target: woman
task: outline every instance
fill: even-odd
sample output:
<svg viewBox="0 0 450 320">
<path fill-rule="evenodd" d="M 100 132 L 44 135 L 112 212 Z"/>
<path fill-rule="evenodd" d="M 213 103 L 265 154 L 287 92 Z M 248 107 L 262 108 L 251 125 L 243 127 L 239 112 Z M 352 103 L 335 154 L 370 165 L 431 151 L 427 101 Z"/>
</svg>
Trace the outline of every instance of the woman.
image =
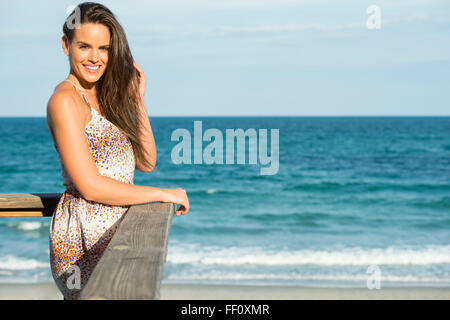
<svg viewBox="0 0 450 320">
<path fill-rule="evenodd" d="M 134 169 L 149 173 L 156 165 L 156 148 L 144 101 L 145 87 L 145 74 L 133 60 L 124 31 L 110 10 L 98 3 L 84 3 L 79 5 L 64 23 L 62 42 L 63 49 L 70 62 L 70 75 L 57 86 L 48 103 L 47 112 L 47 122 L 61 163 L 63 183 L 66 188 L 53 215 L 50 228 L 50 260 L 53 277 L 65 299 L 77 299 L 80 293 L 130 205 L 158 201 L 179 204 L 177 215 L 186 214 L 190 208 L 185 190 L 133 185 Z M 67 20 L 78 13 L 80 23 L 74 27 Z M 78 275 L 80 279 L 73 281 L 73 277 Z"/>
</svg>

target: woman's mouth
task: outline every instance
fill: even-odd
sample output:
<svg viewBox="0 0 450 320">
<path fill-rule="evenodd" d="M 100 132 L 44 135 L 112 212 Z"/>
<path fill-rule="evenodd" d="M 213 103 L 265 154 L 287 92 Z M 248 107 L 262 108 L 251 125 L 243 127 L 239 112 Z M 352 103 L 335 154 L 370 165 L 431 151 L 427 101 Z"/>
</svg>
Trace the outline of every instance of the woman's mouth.
<svg viewBox="0 0 450 320">
<path fill-rule="evenodd" d="M 83 64 L 85 70 L 89 73 L 96 73 L 100 70 L 101 66 L 99 65 L 89 65 Z"/>
</svg>

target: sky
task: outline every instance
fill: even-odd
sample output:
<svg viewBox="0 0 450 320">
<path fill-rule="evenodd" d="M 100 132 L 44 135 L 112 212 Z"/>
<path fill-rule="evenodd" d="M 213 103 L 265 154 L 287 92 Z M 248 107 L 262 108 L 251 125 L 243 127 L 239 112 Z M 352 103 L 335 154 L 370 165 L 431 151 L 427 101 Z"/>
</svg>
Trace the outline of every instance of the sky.
<svg viewBox="0 0 450 320">
<path fill-rule="evenodd" d="M 425 0 L 341 1 L 305 0 L 182 0 L 142 1 L 129 0 L 125 1 L 100 1 L 114 13 L 125 30 L 135 60 L 147 74 L 146 104 L 149 116 L 328 116 L 450 115 L 450 1 Z M 54 0 L 28 1 L 0 1 L 1 78 L 0 93 L 0 117 L 20 116 L 45 117 L 47 103 L 56 85 L 68 76 L 69 63 L 61 48 L 62 26 L 67 15 L 67 8 L 82 2 Z M 366 9 L 375 4 L 379 10 L 380 29 L 369 29 L 366 23 L 375 12 Z"/>
</svg>

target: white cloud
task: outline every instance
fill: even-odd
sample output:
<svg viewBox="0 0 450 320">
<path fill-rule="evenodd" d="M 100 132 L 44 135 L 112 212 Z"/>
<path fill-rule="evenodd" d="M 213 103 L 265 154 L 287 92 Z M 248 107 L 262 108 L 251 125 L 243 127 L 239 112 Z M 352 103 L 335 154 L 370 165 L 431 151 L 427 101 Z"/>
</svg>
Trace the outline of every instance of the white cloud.
<svg viewBox="0 0 450 320">
<path fill-rule="evenodd" d="M 144 27 L 140 26 L 133 30 L 140 31 L 153 36 L 212 36 L 245 35 L 259 35 L 279 33 L 294 33 L 316 31 L 321 31 L 325 32 L 358 29 L 366 29 L 366 20 L 360 19 L 362 21 L 344 24 L 325 24 L 321 23 L 301 24 L 294 23 L 278 24 L 263 24 L 250 26 L 238 25 L 201 26 L 156 25 Z M 449 22 L 427 14 L 415 14 L 410 16 L 388 19 L 382 19 L 382 26 L 390 26 L 401 25 L 405 23 L 415 23 L 434 22 L 432 23 Z"/>
<path fill-rule="evenodd" d="M 217 31 L 227 33 L 263 33 L 286 32 L 300 32 L 310 30 L 337 30 L 353 28 L 359 28 L 364 27 L 364 23 L 363 22 L 359 23 L 356 23 L 344 25 L 335 25 L 313 24 L 303 25 L 295 24 L 273 25 L 247 26 L 220 26 L 216 28 Z"/>
</svg>

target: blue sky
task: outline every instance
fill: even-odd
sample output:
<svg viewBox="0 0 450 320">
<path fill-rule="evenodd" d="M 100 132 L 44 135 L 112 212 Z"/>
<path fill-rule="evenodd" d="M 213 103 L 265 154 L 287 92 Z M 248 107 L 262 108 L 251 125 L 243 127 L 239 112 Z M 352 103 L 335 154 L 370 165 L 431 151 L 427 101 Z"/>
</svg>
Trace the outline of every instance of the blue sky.
<svg viewBox="0 0 450 320">
<path fill-rule="evenodd" d="M 148 81 L 146 99 L 149 116 L 280 115 L 450 115 L 450 2 L 428 0 L 350 1 L 228 0 L 197 0 L 129 1 L 100 1 L 115 13 L 125 30 L 135 59 L 147 74 Z M 0 8 L 0 35 L 2 46 L 0 64 L 2 73 L 0 91 L 1 97 L 0 116 L 45 116 L 46 104 L 55 86 L 68 75 L 69 66 L 60 44 L 61 28 L 66 16 L 66 8 L 80 2 L 70 1 L 18 1 L 1 1 Z M 381 11 L 381 29 L 368 30 L 366 23 L 370 15 L 365 10 L 371 5 L 377 5 Z"/>
</svg>

